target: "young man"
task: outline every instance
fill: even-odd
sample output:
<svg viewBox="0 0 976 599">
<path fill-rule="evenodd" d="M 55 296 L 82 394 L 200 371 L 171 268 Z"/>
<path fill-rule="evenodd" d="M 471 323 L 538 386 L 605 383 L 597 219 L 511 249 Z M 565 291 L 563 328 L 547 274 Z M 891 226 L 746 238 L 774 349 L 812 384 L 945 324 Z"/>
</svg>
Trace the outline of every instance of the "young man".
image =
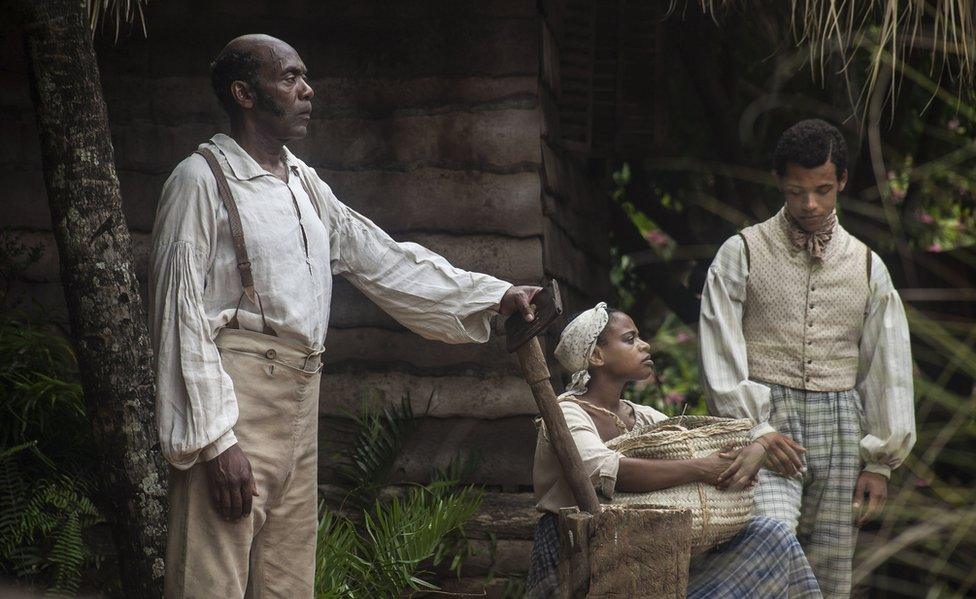
<svg viewBox="0 0 976 599">
<path fill-rule="evenodd" d="M 856 528 L 877 516 L 885 505 L 889 473 L 903 461 L 915 442 L 912 371 L 908 329 L 903 307 L 881 259 L 836 222 L 835 202 L 847 183 L 847 145 L 838 130 L 822 120 L 807 120 L 796 124 L 781 136 L 774 153 L 775 176 L 786 201 L 784 207 L 768 221 L 747 228 L 723 244 L 709 270 L 703 292 L 700 321 L 702 375 L 710 412 L 724 417 L 751 418 L 757 423 L 753 434 L 768 450 L 756 492 L 757 514 L 778 518 L 794 528 L 807 553 L 825 597 L 849 597 Z M 755 473 L 759 464 L 732 465 L 734 483 Z"/>
<path fill-rule="evenodd" d="M 166 597 L 312 597 L 317 515 L 317 425 L 321 359 L 328 323 L 333 275 L 341 274 L 401 323 L 426 337 L 453 343 L 486 341 L 491 315 L 520 312 L 530 320 L 529 300 L 539 288 L 514 286 L 489 276 L 455 269 L 443 258 L 415 244 L 395 242 L 368 219 L 344 206 L 315 172 L 287 150 L 285 143 L 306 136 L 313 95 L 302 60 L 290 45 L 269 36 L 251 35 L 231 40 L 212 64 L 213 89 L 231 119 L 231 135 L 216 135 L 178 165 L 164 187 L 155 225 L 151 263 L 150 310 L 157 371 L 157 423 L 163 455 L 172 463 L 165 587 Z"/>
</svg>

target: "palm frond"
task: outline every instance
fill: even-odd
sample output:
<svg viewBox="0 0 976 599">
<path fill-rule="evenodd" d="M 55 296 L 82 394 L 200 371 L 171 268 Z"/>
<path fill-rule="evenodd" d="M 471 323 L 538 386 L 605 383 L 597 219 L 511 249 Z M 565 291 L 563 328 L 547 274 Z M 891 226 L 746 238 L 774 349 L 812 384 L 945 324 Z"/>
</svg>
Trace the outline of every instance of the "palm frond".
<svg viewBox="0 0 976 599">
<path fill-rule="evenodd" d="M 481 504 L 481 492 L 470 487 L 454 491 L 445 486 L 412 487 L 405 498 L 395 498 L 387 504 L 377 503 L 372 511 L 365 516 L 364 525 L 366 536 L 370 539 L 364 559 L 373 565 L 373 576 L 368 582 L 375 585 L 376 596 L 390 596 L 383 594 L 392 591 L 397 595 L 408 589 L 437 588 L 422 578 L 424 573 L 418 570 L 422 562 L 435 554 L 445 538 L 471 517 Z"/>
<path fill-rule="evenodd" d="M 124 24 L 130 24 L 138 20 L 144 37 L 147 35 L 144 6 L 149 4 L 149 0 L 88 0 L 88 10 L 90 27 L 93 34 L 107 23 L 114 28 L 114 34 L 116 42 Z"/>
<path fill-rule="evenodd" d="M 899 80 L 898 74 L 908 55 L 915 50 L 928 50 L 930 55 L 930 73 L 938 79 L 944 74 L 957 81 L 961 87 L 972 82 L 976 73 L 976 5 L 968 0 L 794 0 L 781 3 L 739 0 L 698 0 L 699 9 L 717 19 L 732 9 L 769 16 L 789 29 L 796 44 L 807 48 L 811 70 L 816 78 L 822 81 L 842 75 L 851 87 L 848 71 L 857 52 L 867 53 L 869 59 L 865 83 L 854 103 L 864 108 L 883 78 L 894 83 Z M 884 89 L 893 98 L 897 87 L 893 85 Z M 881 75 L 886 68 L 891 74 Z"/>
<path fill-rule="evenodd" d="M 416 429 L 418 422 L 414 415 L 409 394 L 405 394 L 398 405 L 390 406 L 378 411 L 367 411 L 352 419 L 356 432 L 350 452 L 330 467 L 341 491 L 342 497 L 332 498 L 341 506 L 356 509 L 365 509 L 374 502 L 377 489 L 386 483 L 390 471 L 405 442 Z"/>
<path fill-rule="evenodd" d="M 318 524 L 316 562 L 315 596 L 319 599 L 352 599 L 357 597 L 355 581 L 368 577 L 371 566 L 358 556 L 362 553 L 362 543 L 351 521 L 328 510 L 320 503 L 321 517 Z"/>
<path fill-rule="evenodd" d="M 478 456 L 455 457 L 445 469 L 433 471 L 430 485 L 409 487 L 403 496 L 379 499 L 379 489 L 388 482 L 389 472 L 404 443 L 418 425 L 408 395 L 397 405 L 351 418 L 355 436 L 348 458 L 331 468 L 340 490 L 339 506 L 353 514 L 348 518 L 321 505 L 317 544 L 315 597 L 350 599 L 399 596 L 408 590 L 435 589 L 425 578 L 422 563 L 438 564 L 449 557 L 455 570 L 466 545 L 458 542 L 461 526 L 480 506 L 482 493 L 471 487 L 458 488 L 458 482 L 476 466 Z"/>
</svg>

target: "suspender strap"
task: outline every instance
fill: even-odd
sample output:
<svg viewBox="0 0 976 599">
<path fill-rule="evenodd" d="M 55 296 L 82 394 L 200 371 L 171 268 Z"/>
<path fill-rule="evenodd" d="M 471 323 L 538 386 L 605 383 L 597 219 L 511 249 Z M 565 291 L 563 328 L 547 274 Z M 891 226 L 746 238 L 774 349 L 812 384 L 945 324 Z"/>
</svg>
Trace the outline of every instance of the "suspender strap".
<svg viewBox="0 0 976 599">
<path fill-rule="evenodd" d="M 277 336 L 276 332 L 267 322 L 260 297 L 255 290 L 251 264 L 247 252 L 242 223 L 237 205 L 230 190 L 227 180 L 219 163 L 211 150 L 205 148 L 194 151 L 205 159 L 217 183 L 218 194 L 227 211 L 240 276 L 243 290 L 242 299 L 245 294 L 260 310 L 265 334 Z M 234 316 L 228 324 L 231 328 L 240 328 L 237 317 L 237 312 L 240 307 L 240 299 Z"/>
<path fill-rule="evenodd" d="M 868 285 L 870 286 L 872 274 L 873 259 L 872 258 L 872 251 L 869 246 L 866 249 L 867 275 Z"/>
<path fill-rule="evenodd" d="M 747 262 L 747 268 L 751 268 L 751 258 L 749 249 L 748 242 L 745 236 L 740 232 L 738 234 L 742 240 L 746 254 Z"/>
<path fill-rule="evenodd" d="M 248 298 L 254 301 L 254 282 L 246 246 L 243 229 L 237 205 L 232 195 L 226 178 L 214 154 L 208 149 L 201 149 L 194 152 L 205 158 L 216 180 L 219 196 L 227 211 L 243 289 Z"/>
</svg>

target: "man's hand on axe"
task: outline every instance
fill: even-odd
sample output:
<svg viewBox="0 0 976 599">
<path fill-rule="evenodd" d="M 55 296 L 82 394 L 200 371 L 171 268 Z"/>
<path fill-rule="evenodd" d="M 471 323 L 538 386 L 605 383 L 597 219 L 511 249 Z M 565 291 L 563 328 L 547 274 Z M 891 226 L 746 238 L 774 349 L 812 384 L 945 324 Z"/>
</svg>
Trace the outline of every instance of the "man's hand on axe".
<svg viewBox="0 0 976 599">
<path fill-rule="evenodd" d="M 500 302 L 499 311 L 502 317 L 507 317 L 517 312 L 521 313 L 526 322 L 530 322 L 534 320 L 534 311 L 531 305 L 531 301 L 542 288 L 535 286 L 512 286 L 506 292 Z"/>
</svg>

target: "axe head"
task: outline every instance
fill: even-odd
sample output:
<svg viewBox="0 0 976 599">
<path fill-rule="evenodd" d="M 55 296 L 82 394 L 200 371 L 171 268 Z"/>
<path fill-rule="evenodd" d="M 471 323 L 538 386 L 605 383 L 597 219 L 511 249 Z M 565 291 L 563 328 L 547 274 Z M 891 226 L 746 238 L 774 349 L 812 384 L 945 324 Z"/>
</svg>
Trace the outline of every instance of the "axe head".
<svg viewBox="0 0 976 599">
<path fill-rule="evenodd" d="M 506 338 L 506 347 L 509 352 L 513 352 L 534 337 L 545 331 L 549 325 L 564 312 L 558 285 L 553 279 L 536 294 L 531 303 L 534 308 L 534 320 L 527 323 L 520 312 L 510 315 L 505 322 Z"/>
</svg>

